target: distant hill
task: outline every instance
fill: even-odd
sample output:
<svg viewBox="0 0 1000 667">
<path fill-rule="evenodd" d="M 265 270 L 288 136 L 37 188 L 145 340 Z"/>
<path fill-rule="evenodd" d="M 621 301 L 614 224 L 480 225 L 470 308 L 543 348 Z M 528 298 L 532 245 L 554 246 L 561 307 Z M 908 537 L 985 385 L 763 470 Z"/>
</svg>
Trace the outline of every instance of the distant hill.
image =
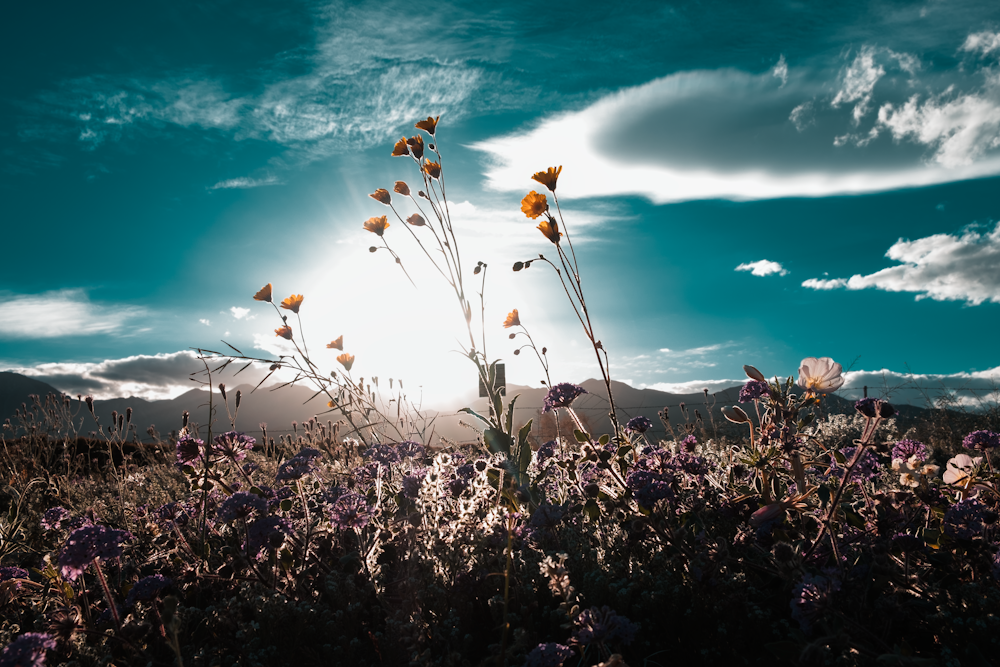
<svg viewBox="0 0 1000 667">
<path fill-rule="evenodd" d="M 720 408 L 738 404 L 739 385 L 707 396 L 703 393 L 675 394 L 649 389 L 637 389 L 620 382 L 611 382 L 621 423 L 641 414 L 652 421 L 651 438 L 665 438 L 667 431 L 657 414 L 666 409 L 674 433 L 682 434 L 685 424 L 693 424 L 700 414 L 704 427 L 710 432 L 738 434 L 746 430 L 725 421 Z M 290 432 L 292 421 L 301 423 L 317 415 L 322 422 L 338 420 L 338 413 L 330 412 L 321 396 L 311 399 L 315 391 L 305 386 L 292 386 L 275 389 L 263 387 L 252 393 L 252 385 L 227 387 L 231 410 L 237 389 L 242 390 L 242 400 L 236 426 L 240 430 L 258 436 L 260 423 L 266 423 L 272 436 Z M 111 424 L 112 410 L 122 414 L 131 406 L 133 412 L 132 420 L 141 439 L 150 440 L 146 432 L 151 425 L 162 438 L 181 428 L 183 411 L 189 411 L 192 421 L 203 424 L 208 420 L 207 392 L 194 389 L 174 399 L 154 401 L 137 398 L 120 398 L 95 401 L 96 411 L 104 428 Z M 515 421 L 518 426 L 533 418 L 532 434 L 538 439 L 551 439 L 555 429 L 552 415 L 540 414 L 547 389 L 508 385 L 506 402 L 516 396 Z M 30 395 L 62 394 L 55 387 L 16 373 L 0 371 L 0 420 L 12 415 L 24 403 L 31 406 Z M 590 379 L 581 384 L 588 391 L 574 402 L 573 407 L 593 435 L 611 432 L 606 388 L 602 380 Z M 476 430 L 484 427 L 474 417 L 458 411 L 457 405 L 453 412 L 439 413 L 427 411 L 428 418 L 435 418 L 434 433 L 457 443 L 476 440 Z M 98 429 L 85 406 L 73 396 L 71 405 L 80 435 L 86 435 Z M 831 394 L 824 399 L 823 409 L 831 413 L 852 412 L 853 402 Z M 903 419 L 917 419 L 930 414 L 931 410 L 901 404 L 897 409 Z M 229 429 L 229 420 L 216 390 L 216 432 Z M 488 413 L 486 399 L 478 399 L 469 406 L 481 414 Z M 560 418 L 561 426 L 573 427 L 564 413 Z"/>
</svg>

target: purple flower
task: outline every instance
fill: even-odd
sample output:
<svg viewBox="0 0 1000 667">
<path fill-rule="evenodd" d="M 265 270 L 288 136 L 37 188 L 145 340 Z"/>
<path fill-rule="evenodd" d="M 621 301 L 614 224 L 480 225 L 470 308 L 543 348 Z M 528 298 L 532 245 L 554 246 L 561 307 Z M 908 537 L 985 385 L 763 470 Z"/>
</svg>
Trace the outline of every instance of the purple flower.
<svg viewBox="0 0 1000 667">
<path fill-rule="evenodd" d="M 670 484 L 663 481 L 653 481 L 633 493 L 636 500 L 642 507 L 649 509 L 653 508 L 658 500 L 671 500 L 675 497 Z"/>
<path fill-rule="evenodd" d="M 402 492 L 405 497 L 411 499 L 416 499 L 419 494 L 421 484 L 424 475 L 415 473 L 404 477 L 402 481 Z"/>
<path fill-rule="evenodd" d="M 563 507 L 544 502 L 531 515 L 529 522 L 529 526 L 533 528 L 554 528 L 560 523 L 565 513 Z"/>
<path fill-rule="evenodd" d="M 797 621 L 804 632 L 808 632 L 813 622 L 824 615 L 830 608 L 832 594 L 840 589 L 839 581 L 816 575 L 805 574 L 802 580 L 793 590 L 793 596 L 790 604 L 792 617 Z"/>
<path fill-rule="evenodd" d="M 66 579 L 75 580 L 97 557 L 105 560 L 120 557 L 123 552 L 121 544 L 124 540 L 133 538 L 132 534 L 126 531 L 108 528 L 104 526 L 84 526 L 72 532 L 58 558 L 61 573 Z"/>
<path fill-rule="evenodd" d="M 152 599 L 158 595 L 160 591 L 168 586 L 173 582 L 170 579 L 159 574 L 155 574 L 141 579 L 132 586 L 126 598 L 125 606 L 130 607 L 134 605 L 136 601 L 146 601 Z"/>
<path fill-rule="evenodd" d="M 279 547 L 284 539 L 284 535 L 291 535 L 292 531 L 291 523 L 286 519 L 276 516 L 270 516 L 256 520 L 248 526 L 248 538 L 247 551 L 252 556 L 256 556 L 265 545 L 275 548 Z"/>
<path fill-rule="evenodd" d="M 926 446 L 917 441 L 905 439 L 897 442 L 893 448 L 891 454 L 892 460 L 899 460 L 908 461 L 911 457 L 915 456 L 922 461 L 926 459 L 928 453 Z"/>
<path fill-rule="evenodd" d="M 178 440 L 176 445 L 177 463 L 181 466 L 194 464 L 203 455 L 204 441 L 185 435 Z"/>
<path fill-rule="evenodd" d="M 214 453 L 218 454 L 232 461 L 237 462 L 243 460 L 248 452 L 252 450 L 256 440 L 250 436 L 234 431 L 230 431 L 218 436 L 214 440 Z"/>
<path fill-rule="evenodd" d="M 925 544 L 924 540 L 918 537 L 904 533 L 899 533 L 892 540 L 892 549 L 904 553 L 908 553 L 920 551 L 924 548 Z"/>
<path fill-rule="evenodd" d="M 399 455 L 403 458 L 422 458 L 425 454 L 425 448 L 420 444 L 414 441 L 404 441 L 399 443 L 396 448 Z"/>
<path fill-rule="evenodd" d="M 569 407 L 572 402 L 579 396 L 588 392 L 580 386 L 569 383 L 560 383 L 551 387 L 547 393 L 543 401 L 543 413 L 550 412 L 557 408 L 564 407 Z"/>
<path fill-rule="evenodd" d="M 544 463 L 547 459 L 551 458 L 555 455 L 557 447 L 556 441 L 552 440 L 541 445 L 536 452 L 536 460 L 539 464 Z"/>
<path fill-rule="evenodd" d="M 56 646 L 56 641 L 50 634 L 29 632 L 23 634 L 8 645 L 0 656 L 0 667 L 44 667 L 46 650 L 54 650 Z"/>
<path fill-rule="evenodd" d="M 528 653 L 524 667 L 561 667 L 565 661 L 574 655 L 574 651 L 570 647 L 555 643 L 545 643 L 537 646 Z"/>
<path fill-rule="evenodd" d="M 315 459 L 321 456 L 321 452 L 313 448 L 303 448 L 300 452 L 279 466 L 275 479 L 276 482 L 291 481 L 296 480 L 314 471 L 315 467 L 313 463 Z"/>
<path fill-rule="evenodd" d="M 759 399 L 761 396 L 768 395 L 770 391 L 769 384 L 765 381 L 755 380 L 751 380 L 744 385 L 740 390 L 739 395 L 739 403 L 745 403 Z"/>
<path fill-rule="evenodd" d="M 975 498 L 968 498 L 955 504 L 945 513 L 942 524 L 945 534 L 957 539 L 970 540 L 983 532 L 983 517 L 985 506 Z"/>
<path fill-rule="evenodd" d="M 965 448 L 981 450 L 991 449 L 1000 446 L 1000 434 L 986 430 L 978 430 L 970 433 L 964 438 L 962 443 Z"/>
<path fill-rule="evenodd" d="M 887 402 L 877 398 L 866 397 L 855 402 L 855 409 L 866 418 L 873 419 L 877 417 L 884 419 L 891 417 L 895 414 L 895 409 Z"/>
<path fill-rule="evenodd" d="M 265 515 L 267 511 L 267 501 L 263 498 L 252 493 L 239 491 L 233 494 L 222 503 L 217 512 L 217 518 L 221 521 L 227 523 L 240 519 L 246 519 L 255 512 L 259 515 Z"/>
<path fill-rule="evenodd" d="M 600 608 L 592 607 L 581 612 L 574 621 L 577 628 L 570 640 L 572 644 L 579 646 L 586 646 L 592 644 L 620 643 L 627 645 L 633 640 L 639 628 L 637 624 L 631 622 L 627 617 L 620 616 L 606 605 Z"/>
<path fill-rule="evenodd" d="M 681 448 L 683 452 L 688 453 L 693 453 L 695 450 L 698 444 L 696 436 L 692 435 L 689 435 L 682 439 L 681 443 Z"/>
<path fill-rule="evenodd" d="M 47 530 L 57 530 L 62 528 L 64 524 L 70 516 L 70 512 L 63 507 L 58 506 L 50 509 L 45 512 L 41 521 L 41 526 Z"/>
<path fill-rule="evenodd" d="M 365 498 L 355 493 L 347 493 L 336 501 L 330 510 L 332 523 L 342 529 L 354 528 L 360 529 L 367 525 L 371 517 L 371 510 Z"/>
<path fill-rule="evenodd" d="M 641 415 L 632 418 L 627 423 L 625 428 L 628 431 L 642 434 L 649 430 L 652 426 L 652 422 L 647 418 Z"/>
<path fill-rule="evenodd" d="M 453 498 L 458 498 L 469 486 L 469 482 L 465 479 L 461 478 L 457 478 L 449 481 L 447 486 Z"/>
<path fill-rule="evenodd" d="M 877 477 L 881 470 L 881 465 L 870 449 L 866 449 L 854 469 L 852 475 L 855 479 L 859 478 L 867 480 L 871 480 Z M 845 457 L 846 461 L 843 468 L 838 465 L 836 458 L 832 459 L 830 474 L 836 477 L 841 477 L 853 458 L 857 448 L 852 446 L 840 449 L 841 454 Z"/>
<path fill-rule="evenodd" d="M 21 567 L 9 566 L 7 567 L 0 567 L 0 582 L 18 579 L 29 579 L 29 573 Z M 20 584 L 19 581 L 15 587 L 20 588 Z"/>
<path fill-rule="evenodd" d="M 379 462 L 386 467 L 401 461 L 401 457 L 396 448 L 388 444 L 376 444 L 364 451 L 362 455 L 364 458 Z"/>
</svg>

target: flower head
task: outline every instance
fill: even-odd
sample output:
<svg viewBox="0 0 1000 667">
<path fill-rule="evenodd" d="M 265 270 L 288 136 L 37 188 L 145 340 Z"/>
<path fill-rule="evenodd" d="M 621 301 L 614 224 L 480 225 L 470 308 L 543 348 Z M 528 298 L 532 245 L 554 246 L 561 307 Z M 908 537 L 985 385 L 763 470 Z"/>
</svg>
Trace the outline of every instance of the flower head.
<svg viewBox="0 0 1000 667">
<path fill-rule="evenodd" d="M 548 240 L 557 245 L 559 244 L 562 233 L 559 231 L 557 222 L 553 218 L 549 217 L 543 220 L 537 227 L 546 237 Z"/>
<path fill-rule="evenodd" d="M 548 391 L 543 401 L 543 412 L 550 412 L 559 407 L 569 407 L 574 400 L 579 396 L 588 392 L 580 386 L 569 383 L 560 383 L 551 387 Z"/>
<path fill-rule="evenodd" d="M 343 337 L 342 335 L 333 341 L 332 341 L 326 345 L 327 349 L 335 349 L 343 351 Z"/>
<path fill-rule="evenodd" d="M 121 544 L 124 540 L 132 539 L 132 534 L 126 531 L 113 529 L 98 525 L 93 525 L 80 528 L 71 533 L 65 545 L 58 558 L 59 565 L 62 576 L 73 581 L 96 559 L 100 558 L 105 560 L 120 557 L 123 552 Z"/>
<path fill-rule="evenodd" d="M 570 647 L 556 643 L 543 643 L 538 645 L 528 653 L 524 667 L 562 667 L 575 653 Z"/>
<path fill-rule="evenodd" d="M 69 511 L 63 507 L 59 506 L 50 509 L 45 512 L 41 521 L 42 527 L 47 530 L 56 530 L 62 528 L 64 524 L 68 519 L 70 515 Z"/>
<path fill-rule="evenodd" d="M 947 461 L 945 473 L 942 475 L 942 479 L 945 484 L 959 486 L 967 490 L 972 483 L 976 467 L 982 462 L 982 457 L 973 458 L 966 454 L 959 454 Z"/>
<path fill-rule="evenodd" d="M 436 130 L 436 126 L 439 120 L 440 116 L 435 117 L 429 117 L 425 120 L 420 121 L 415 124 L 415 127 L 424 131 L 433 136 Z"/>
<path fill-rule="evenodd" d="M 360 529 L 367 525 L 371 518 L 371 510 L 365 498 L 355 493 L 347 493 L 339 498 L 330 509 L 332 523 L 342 529 L 354 528 Z"/>
<path fill-rule="evenodd" d="M 285 535 L 291 535 L 293 531 L 290 522 L 285 518 L 273 515 L 258 519 L 248 526 L 248 540 L 247 549 L 250 556 L 256 556 L 265 545 L 276 548 L 281 546 Z"/>
<path fill-rule="evenodd" d="M 369 196 L 379 202 L 387 206 L 391 204 L 391 197 L 388 191 L 383 188 L 378 188 L 375 192 L 370 194 Z"/>
<path fill-rule="evenodd" d="M 272 302 L 272 286 L 270 282 L 256 293 L 253 297 L 255 300 L 268 302 Z"/>
<path fill-rule="evenodd" d="M 741 387 L 739 394 L 739 403 L 746 403 L 757 399 L 770 393 L 770 385 L 765 381 L 755 380 L 751 380 Z"/>
<path fill-rule="evenodd" d="M 298 313 L 301 305 L 304 299 L 303 295 L 296 295 L 294 294 L 283 300 L 280 305 L 284 309 L 290 310 L 294 313 Z"/>
<path fill-rule="evenodd" d="M 522 199 L 521 205 L 521 209 L 527 217 L 533 219 L 537 218 L 548 210 L 548 206 L 546 196 L 535 191 L 532 191 Z"/>
<path fill-rule="evenodd" d="M 409 149 L 406 137 L 404 137 L 397 141 L 392 152 L 391 156 L 405 156 L 409 154 Z"/>
<path fill-rule="evenodd" d="M 414 226 L 425 226 L 426 223 L 424 219 L 421 215 L 414 213 L 407 218 L 406 222 Z"/>
<path fill-rule="evenodd" d="M 313 461 L 321 456 L 321 452 L 313 448 L 303 448 L 300 452 L 279 466 L 275 479 L 276 482 L 293 481 L 313 472 L 315 468 Z"/>
<path fill-rule="evenodd" d="M 627 423 L 625 428 L 628 431 L 642 434 L 649 430 L 652 426 L 652 422 L 647 418 L 641 415 L 632 418 Z"/>
<path fill-rule="evenodd" d="M 246 519 L 255 513 L 259 516 L 267 516 L 267 502 L 264 498 L 252 493 L 240 491 L 233 494 L 222 503 L 217 512 L 217 516 L 220 521 L 227 523 L 240 519 Z"/>
<path fill-rule="evenodd" d="M 287 325 L 283 325 L 283 326 L 275 330 L 276 337 L 281 337 L 287 340 L 292 340 L 293 334 L 291 327 Z"/>
<path fill-rule="evenodd" d="M 190 465 L 197 461 L 203 454 L 204 442 L 189 435 L 185 435 L 177 440 L 176 447 L 177 464 L 181 466 Z"/>
<path fill-rule="evenodd" d="M 337 361 L 343 365 L 346 371 L 350 371 L 353 365 L 356 356 L 349 354 L 345 353 L 337 356 Z"/>
<path fill-rule="evenodd" d="M 424 141 L 422 135 L 416 135 L 406 140 L 411 154 L 418 160 L 423 159 L 424 149 Z"/>
<path fill-rule="evenodd" d="M 27 632 L 21 635 L 7 646 L 0 655 L 0 667 L 44 667 L 46 651 L 56 649 L 57 643 L 51 635 L 44 633 Z"/>
<path fill-rule="evenodd" d="M 390 225 L 387 220 L 387 216 L 377 216 L 370 218 L 364 222 L 363 227 L 366 231 L 372 232 L 381 237 L 383 236 L 384 232 Z"/>
<path fill-rule="evenodd" d="M 134 605 L 136 601 L 143 601 L 150 600 L 157 596 L 161 590 L 172 584 L 170 579 L 159 574 L 154 574 L 143 578 L 136 582 L 129 591 L 125 603 L 126 608 Z"/>
<path fill-rule="evenodd" d="M 410 190 L 407 184 L 403 181 L 396 181 L 394 185 L 394 191 L 399 194 L 405 197 L 410 195 Z"/>
<path fill-rule="evenodd" d="M 983 521 L 985 506 L 975 498 L 967 498 L 953 505 L 945 514 L 942 521 L 942 526 L 945 533 L 957 539 L 970 540 L 983 532 Z"/>
<path fill-rule="evenodd" d="M 503 324 L 504 328 L 509 328 L 517 326 L 520 326 L 519 314 L 517 309 L 513 309 L 507 316 Z"/>
<path fill-rule="evenodd" d="M 844 384 L 843 371 L 842 365 L 827 357 L 817 358 L 810 357 L 802 360 L 799 369 L 798 385 L 810 392 L 823 394 L 830 393 L 837 390 Z"/>
<path fill-rule="evenodd" d="M 440 179 L 441 169 L 441 164 L 435 162 L 427 161 L 422 165 L 422 170 L 430 177 L 436 179 Z"/>
<path fill-rule="evenodd" d="M 562 166 L 557 167 L 551 167 L 546 170 L 535 173 L 532 177 L 532 179 L 538 182 L 553 192 L 555 192 L 557 180 L 562 170 Z"/>
<path fill-rule="evenodd" d="M 1000 434 L 987 430 L 979 430 L 969 433 L 963 440 L 963 446 L 968 449 L 986 450 L 1000 446 Z"/>
<path fill-rule="evenodd" d="M 900 485 L 915 488 L 919 486 L 922 477 L 933 477 L 938 473 L 939 467 L 935 465 L 924 464 L 922 459 L 915 455 L 906 460 L 894 458 L 892 462 L 892 469 L 900 474 Z"/>
<path fill-rule="evenodd" d="M 233 461 L 240 461 L 244 459 L 248 451 L 251 451 L 256 443 L 255 439 L 242 433 L 234 431 L 230 431 L 217 436 L 213 440 L 213 452 Z"/>
<path fill-rule="evenodd" d="M 926 459 L 928 454 L 926 446 L 919 442 L 914 440 L 905 439 L 897 442 L 894 446 L 891 452 L 891 458 L 895 460 L 899 459 L 904 460 L 908 460 L 912 457 L 916 457 L 918 460 L 922 461 Z"/>
</svg>

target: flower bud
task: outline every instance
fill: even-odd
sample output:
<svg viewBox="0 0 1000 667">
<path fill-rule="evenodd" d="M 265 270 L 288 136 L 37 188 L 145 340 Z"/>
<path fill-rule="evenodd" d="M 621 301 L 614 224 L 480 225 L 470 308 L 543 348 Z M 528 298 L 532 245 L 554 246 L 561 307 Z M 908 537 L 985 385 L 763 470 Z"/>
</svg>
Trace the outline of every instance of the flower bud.
<svg viewBox="0 0 1000 667">
<path fill-rule="evenodd" d="M 760 371 L 751 365 L 744 365 L 743 369 L 746 375 L 752 379 L 760 381 L 766 381 L 766 379 Z"/>
<path fill-rule="evenodd" d="M 726 407 L 725 406 L 721 408 L 722 415 L 728 420 L 734 423 L 749 423 L 750 419 L 746 413 L 738 406 Z"/>
</svg>

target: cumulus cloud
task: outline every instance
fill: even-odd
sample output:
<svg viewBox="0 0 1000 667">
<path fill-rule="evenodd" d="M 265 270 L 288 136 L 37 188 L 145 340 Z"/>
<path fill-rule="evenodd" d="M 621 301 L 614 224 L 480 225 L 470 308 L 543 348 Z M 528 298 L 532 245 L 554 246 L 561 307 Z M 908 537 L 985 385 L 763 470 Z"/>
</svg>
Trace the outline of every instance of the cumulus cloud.
<svg viewBox="0 0 1000 667">
<path fill-rule="evenodd" d="M 234 318 L 238 320 L 242 319 L 247 318 L 250 313 L 250 309 L 248 308 L 234 306 L 230 308 L 230 312 Z"/>
<path fill-rule="evenodd" d="M 968 35 L 961 48 L 962 51 L 973 52 L 977 52 L 983 55 L 987 55 L 995 51 L 1000 51 L 1000 33 L 996 32 L 985 31 Z"/>
<path fill-rule="evenodd" d="M 850 371 L 845 373 L 845 384 L 837 393 L 848 398 L 862 398 L 865 386 L 869 395 L 900 404 L 907 404 L 922 407 L 952 407 L 979 410 L 1000 404 L 1000 367 L 980 371 L 962 372 L 950 374 L 927 374 L 905 373 L 884 369 L 876 371 Z"/>
<path fill-rule="evenodd" d="M 855 275 L 848 279 L 809 279 L 802 283 L 804 287 L 822 290 L 843 288 L 854 290 L 873 288 L 894 292 L 912 292 L 917 294 L 917 299 L 926 298 L 942 301 L 964 301 L 971 305 L 979 305 L 986 301 L 1000 303 L 1000 232 L 1000 222 L 989 232 L 980 232 L 974 227 L 957 234 L 938 234 L 914 240 L 900 239 L 888 249 L 886 257 L 902 263 L 867 275 Z"/>
<path fill-rule="evenodd" d="M 997 149 L 994 110 L 1000 107 L 989 67 L 926 73 L 916 55 L 864 45 L 835 70 L 797 67 L 794 62 L 759 74 L 730 69 L 681 72 L 609 94 L 583 109 L 549 116 L 532 127 L 472 145 L 489 157 L 485 176 L 492 189 L 522 191 L 542 154 L 550 164 L 566 166 L 559 185 L 565 198 L 636 194 L 658 203 L 709 198 L 741 200 L 870 192 L 943 183 L 1000 173 L 1000 153 Z M 930 98 L 913 97 L 917 85 L 935 92 Z"/>
<path fill-rule="evenodd" d="M 80 289 L 67 289 L 28 295 L 0 291 L 0 338 L 24 339 L 29 338 L 58 338 L 68 336 L 82 336 L 104 334 L 121 334 L 137 319 L 146 315 L 146 310 L 140 307 L 96 304 L 91 302 L 85 291 Z"/>
<path fill-rule="evenodd" d="M 788 271 L 782 267 L 780 263 L 764 259 L 758 261 L 749 263 L 742 263 L 735 268 L 736 271 L 749 271 L 755 276 L 766 276 L 776 274 L 782 276 L 787 275 Z"/>
</svg>

